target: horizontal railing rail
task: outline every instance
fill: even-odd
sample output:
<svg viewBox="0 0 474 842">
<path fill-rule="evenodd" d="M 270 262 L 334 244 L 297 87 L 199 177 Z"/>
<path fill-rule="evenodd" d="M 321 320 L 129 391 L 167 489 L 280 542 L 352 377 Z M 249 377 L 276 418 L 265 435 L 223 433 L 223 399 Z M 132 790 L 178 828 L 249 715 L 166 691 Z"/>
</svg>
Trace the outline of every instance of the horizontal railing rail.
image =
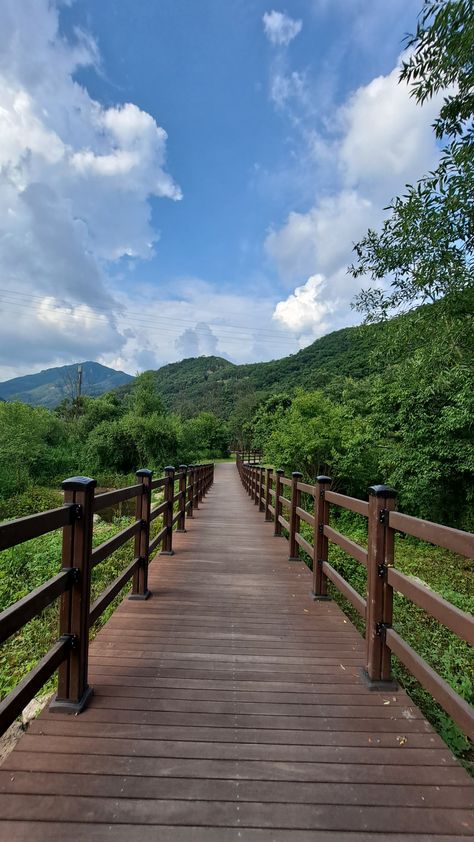
<svg viewBox="0 0 474 842">
<path fill-rule="evenodd" d="M 109 507 L 113 507 L 119 503 L 140 496 L 143 492 L 144 487 L 142 483 L 137 485 L 99 494 L 94 496 L 93 511 L 98 512 Z"/>
<path fill-rule="evenodd" d="M 72 523 L 78 514 L 77 509 L 74 505 L 68 505 L 47 511 L 0 524 L 0 551 L 25 542 L 61 528 Z"/>
<path fill-rule="evenodd" d="M 168 466 L 163 477 L 153 480 L 152 472 L 144 469 L 137 472 L 138 484 L 95 495 L 96 480 L 85 477 L 74 477 L 63 481 L 64 505 L 59 508 L 0 524 L 0 550 L 9 548 L 58 529 L 62 529 L 62 567 L 55 576 L 0 613 L 0 643 L 5 642 L 56 600 L 60 599 L 58 639 L 30 672 L 0 703 L 0 735 L 7 728 L 57 670 L 58 674 L 57 693 L 49 709 L 65 712 L 78 713 L 84 708 L 92 693 L 88 680 L 88 654 L 90 630 L 105 610 L 128 583 L 133 582 L 129 599 L 145 600 L 151 595 L 148 586 L 148 570 L 150 558 L 160 546 L 162 554 L 173 555 L 173 527 L 185 532 L 186 517 L 191 518 L 213 482 L 214 468 L 212 464 L 173 467 Z M 135 520 L 108 540 L 93 549 L 94 514 L 135 498 Z M 91 604 L 91 571 L 134 537 L 134 558 Z M 150 524 L 160 516 L 164 519 L 162 527 L 154 537 L 150 538 Z M 151 509 L 152 491 L 162 489 L 164 499 Z"/>
<path fill-rule="evenodd" d="M 392 687 L 391 656 L 392 652 L 455 721 L 468 737 L 474 739 L 474 710 L 393 628 L 393 590 L 401 594 L 462 640 L 474 645 L 474 617 L 459 609 L 434 591 L 394 567 L 395 532 L 402 532 L 474 559 L 474 535 L 395 511 L 396 491 L 383 485 L 369 487 L 369 502 L 330 491 L 331 479 L 326 476 L 318 476 L 314 485 L 303 482 L 300 473 L 294 472 L 291 478 L 283 476 L 285 472 L 246 462 L 237 453 L 237 466 L 243 485 L 256 504 L 263 505 L 265 520 L 274 522 L 274 535 L 283 536 L 282 527 L 288 534 L 290 560 L 299 559 L 301 550 L 311 559 L 313 575 L 312 595 L 315 600 L 328 600 L 328 580 L 352 605 L 365 622 L 366 654 L 365 674 L 370 686 L 377 688 Z M 331 504 L 368 518 L 368 545 L 367 550 L 329 525 Z M 329 544 L 335 544 L 367 570 L 367 592 L 365 600 L 328 561 Z M 302 494 L 313 499 L 313 512 L 308 512 L 302 505 Z M 312 528 L 312 542 L 301 534 L 301 521 Z M 291 497 L 284 497 L 284 488 L 291 488 Z M 282 515 L 283 506 L 289 513 L 289 521 Z"/>
</svg>

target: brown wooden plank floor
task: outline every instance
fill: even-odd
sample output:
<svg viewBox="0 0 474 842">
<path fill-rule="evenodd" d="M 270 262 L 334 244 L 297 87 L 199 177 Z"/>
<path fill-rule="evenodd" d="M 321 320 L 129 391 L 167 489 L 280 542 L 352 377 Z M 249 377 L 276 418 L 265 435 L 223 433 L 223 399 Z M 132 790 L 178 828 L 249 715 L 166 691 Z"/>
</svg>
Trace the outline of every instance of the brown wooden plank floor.
<svg viewBox="0 0 474 842">
<path fill-rule="evenodd" d="M 287 561 L 288 543 L 276 538 L 240 485 L 235 465 L 218 465 L 215 484 L 184 534 L 175 536 L 175 556 L 156 558 L 149 571 L 153 598 L 144 603 L 124 601 L 91 646 L 91 680 L 96 692 L 89 709 L 77 718 L 42 713 L 0 769 L 0 840 L 144 840 L 208 842 L 308 842 L 358 842 L 380 838 L 393 842 L 407 839 L 442 842 L 474 835 L 474 784 L 405 693 L 368 692 L 358 674 L 363 661 L 363 640 L 334 603 L 314 603 L 310 598 L 310 573 L 302 563 Z"/>
</svg>

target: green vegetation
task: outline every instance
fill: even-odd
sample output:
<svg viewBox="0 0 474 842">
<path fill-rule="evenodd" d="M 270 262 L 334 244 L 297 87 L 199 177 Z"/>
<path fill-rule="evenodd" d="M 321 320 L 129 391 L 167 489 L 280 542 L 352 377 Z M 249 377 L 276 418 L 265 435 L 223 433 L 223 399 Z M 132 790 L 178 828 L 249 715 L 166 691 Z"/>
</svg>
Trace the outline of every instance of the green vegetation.
<svg viewBox="0 0 474 842">
<path fill-rule="evenodd" d="M 218 357 L 207 357 L 193 358 L 167 365 L 153 373 L 156 387 L 169 411 L 177 411 L 184 417 L 193 417 L 198 411 L 211 410 L 221 419 L 237 421 L 240 415 L 247 419 L 260 400 L 271 394 L 299 386 L 312 389 L 325 387 L 328 383 L 347 378 L 356 381 L 373 371 L 370 353 L 381 334 L 380 325 L 372 325 L 361 328 L 347 328 L 328 334 L 297 353 L 271 362 L 237 365 Z M 120 395 L 129 394 L 133 389 L 132 383 L 117 390 Z"/>
</svg>

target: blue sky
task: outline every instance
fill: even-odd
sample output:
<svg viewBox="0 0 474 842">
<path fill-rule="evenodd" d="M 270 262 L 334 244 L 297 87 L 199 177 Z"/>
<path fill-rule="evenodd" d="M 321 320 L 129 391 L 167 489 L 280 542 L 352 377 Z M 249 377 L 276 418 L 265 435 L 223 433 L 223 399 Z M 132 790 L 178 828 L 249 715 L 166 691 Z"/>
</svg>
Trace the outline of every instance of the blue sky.
<svg viewBox="0 0 474 842">
<path fill-rule="evenodd" d="M 7 329 L 0 344 L 0 376 L 5 377 L 55 364 L 91 357 L 132 372 L 186 356 L 215 352 L 238 362 L 268 359 L 296 351 L 319 336 L 357 320 L 349 305 L 359 287 L 346 273 L 354 240 L 383 219 L 383 207 L 406 182 L 421 176 L 434 162 L 437 152 L 430 127 L 437 103 L 420 110 L 398 83 L 397 63 L 405 33 L 414 29 L 419 4 L 411 0 L 290 0 L 282 5 L 254 0 L 82 0 L 52 5 L 45 0 L 0 0 L 5 26 L 0 38 L 0 98 L 6 135 L 0 145 L 3 179 L 0 183 L 0 237 L 1 305 Z M 12 358 L 12 341 L 27 348 Z"/>
</svg>

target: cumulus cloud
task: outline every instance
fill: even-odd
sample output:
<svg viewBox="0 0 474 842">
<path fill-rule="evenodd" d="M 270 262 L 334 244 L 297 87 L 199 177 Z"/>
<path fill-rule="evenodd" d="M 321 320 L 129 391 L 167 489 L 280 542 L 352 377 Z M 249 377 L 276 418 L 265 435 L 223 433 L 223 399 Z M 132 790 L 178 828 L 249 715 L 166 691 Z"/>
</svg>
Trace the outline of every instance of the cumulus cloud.
<svg viewBox="0 0 474 842">
<path fill-rule="evenodd" d="M 353 190 L 343 190 L 333 196 L 323 197 L 306 213 L 290 212 L 286 222 L 281 228 L 269 231 L 265 241 L 265 250 L 275 263 L 281 276 L 285 279 L 290 280 L 309 274 L 317 267 L 325 274 L 333 274 L 350 255 L 353 241 L 365 232 L 369 226 L 375 224 L 380 216 L 379 207 L 370 199 Z"/>
<path fill-rule="evenodd" d="M 165 168 L 167 133 L 155 122 L 154 118 L 131 103 L 104 108 L 74 78 L 79 68 L 99 63 L 98 49 L 90 36 L 79 32 L 69 41 L 60 33 L 58 4 L 47 0 L 3 0 L 0 34 L 0 268 L 2 286 L 45 297 L 49 312 L 59 313 L 78 304 L 115 310 L 115 301 L 110 292 L 107 273 L 109 262 L 126 256 L 150 258 L 158 235 L 151 225 L 150 197 L 160 197 L 178 200 L 182 195 Z M 36 339 L 37 365 L 49 363 L 53 356 L 92 355 L 89 329 L 69 318 L 65 319 L 75 340 L 57 322 L 46 329 L 40 306 L 24 309 L 16 341 L 18 366 L 25 351 L 21 329 Z M 112 315 L 95 322 L 96 343 L 107 349 L 113 344 L 118 352 L 126 340 Z M 0 365 L 11 363 L 11 346 L 0 345 Z M 9 304 L 2 303 L 3 321 L 8 320 Z"/>
<path fill-rule="evenodd" d="M 354 281 L 345 269 L 353 260 L 352 246 L 366 233 L 368 227 L 378 227 L 387 213 L 383 208 L 393 196 L 402 191 L 406 183 L 414 181 L 435 165 L 439 152 L 430 126 L 439 108 L 439 98 L 434 98 L 421 109 L 410 96 L 408 87 L 398 84 L 399 68 L 399 64 L 389 74 L 376 78 L 353 93 L 345 104 L 335 111 L 324 137 L 312 134 L 319 142 L 313 147 L 316 157 L 322 150 L 321 161 L 315 160 L 316 173 L 320 164 L 325 169 L 330 168 L 335 177 L 331 192 L 318 197 L 307 211 L 291 211 L 283 225 L 268 230 L 264 244 L 265 252 L 276 266 L 282 280 L 300 284 L 286 301 L 278 303 L 274 316 L 297 332 L 298 323 L 302 337 L 308 336 L 308 319 L 303 300 L 314 315 L 313 337 L 320 335 L 323 316 L 330 330 L 339 325 L 344 316 L 350 322 L 350 303 L 357 291 Z"/>
<path fill-rule="evenodd" d="M 322 274 L 310 276 L 304 285 L 298 287 L 284 300 L 277 303 L 272 317 L 299 336 L 299 343 L 302 347 L 327 332 L 329 324 L 327 317 L 336 310 L 336 301 L 325 299 L 326 281 Z"/>
<path fill-rule="evenodd" d="M 105 315 L 93 310 L 87 305 L 61 305 L 53 297 L 44 297 L 36 303 L 34 311 L 17 303 L 11 298 L 6 306 L 2 304 L 0 310 L 2 326 L 0 333 L 0 379 L 6 379 L 45 365 L 50 366 L 85 359 L 94 358 L 114 353 L 125 345 L 126 337 L 118 331 L 115 322 Z"/>
<path fill-rule="evenodd" d="M 203 322 L 199 322 L 194 329 L 189 327 L 181 333 L 179 337 L 175 340 L 175 347 L 181 358 L 185 358 L 203 356 L 210 356 L 219 354 L 218 347 L 218 340 L 209 326 Z"/>
<path fill-rule="evenodd" d="M 399 190 L 408 181 L 415 180 L 437 163 L 438 153 L 431 126 L 440 106 L 440 96 L 435 97 L 421 108 L 409 94 L 409 87 L 398 83 L 400 68 L 398 64 L 388 75 L 375 78 L 367 85 L 358 89 L 339 111 L 338 120 L 343 133 L 338 150 L 338 164 L 345 185 L 359 188 L 372 195 L 379 195 L 382 189 L 386 198 L 390 198 L 394 190 Z"/>
<path fill-rule="evenodd" d="M 273 10 L 272 11 L 264 13 L 263 18 L 264 31 L 266 36 L 273 45 L 280 46 L 286 46 L 298 35 L 302 28 L 302 21 L 299 19 L 294 19 L 284 13 Z"/>
</svg>

